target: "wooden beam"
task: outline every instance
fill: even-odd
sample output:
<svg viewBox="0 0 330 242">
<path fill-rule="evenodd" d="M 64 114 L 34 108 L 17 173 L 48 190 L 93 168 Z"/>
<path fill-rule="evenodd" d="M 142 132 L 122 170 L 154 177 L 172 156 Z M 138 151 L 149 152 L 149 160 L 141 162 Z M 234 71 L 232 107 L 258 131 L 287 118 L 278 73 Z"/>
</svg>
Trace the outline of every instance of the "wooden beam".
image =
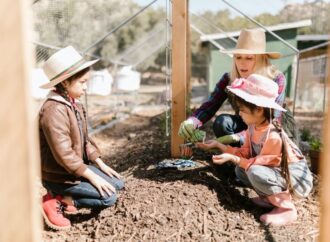
<svg viewBox="0 0 330 242">
<path fill-rule="evenodd" d="M 171 151 L 172 157 L 180 157 L 179 145 L 183 143 L 184 141 L 178 134 L 180 123 L 186 119 L 186 102 L 187 84 L 186 86 L 188 75 L 187 71 L 188 69 L 187 52 L 188 44 L 187 46 L 188 38 L 188 16 L 189 18 L 188 9 L 188 0 L 173 0 L 172 5 L 172 74 L 172 101 L 171 118 L 172 122 L 171 131 Z"/>
<path fill-rule="evenodd" d="M 330 176 L 329 177 L 330 171 L 330 123 L 330 103 L 329 99 L 330 95 L 330 62 L 329 58 L 330 54 L 330 45 L 328 45 L 328 50 L 327 69 L 326 74 L 327 72 L 327 86 L 328 96 L 327 94 L 328 99 L 327 110 L 325 110 L 325 117 L 323 125 L 323 130 L 325 135 L 323 139 L 323 153 L 321 159 L 320 173 L 321 177 L 321 193 L 320 202 L 321 206 L 320 233 L 320 242 L 328 242 L 330 237 L 330 232 L 329 228 L 330 218 Z"/>
<path fill-rule="evenodd" d="M 187 39 L 186 43 L 187 47 L 186 53 L 187 57 L 187 62 L 186 66 L 187 70 L 187 74 L 186 91 L 186 113 L 187 115 L 187 110 L 190 110 L 191 98 L 192 87 L 191 82 L 191 64 L 192 66 L 191 59 L 191 47 L 190 49 L 191 43 L 191 36 L 190 25 L 189 14 L 187 11 L 188 15 L 188 18 L 186 22 L 187 26 Z M 189 5 L 189 0 L 187 0 L 187 1 Z M 189 6 L 188 4 L 188 8 L 189 10 Z"/>
<path fill-rule="evenodd" d="M 39 156 L 37 150 L 37 133 L 36 118 L 32 108 L 32 101 L 29 83 L 33 62 L 32 39 L 28 37 L 32 36 L 31 19 L 28 11 L 31 7 L 31 2 L 26 0 L 0 0 L 0 14 L 1 18 L 0 27 L 0 52 L 2 57 L 0 60 L 0 80 L 1 84 L 0 93 L 0 101 L 1 105 L 0 112 L 0 183 L 1 198 L 0 205 L 0 241 L 41 241 L 40 231 L 41 223 L 41 219 L 39 207 L 37 180 L 39 168 Z"/>
</svg>

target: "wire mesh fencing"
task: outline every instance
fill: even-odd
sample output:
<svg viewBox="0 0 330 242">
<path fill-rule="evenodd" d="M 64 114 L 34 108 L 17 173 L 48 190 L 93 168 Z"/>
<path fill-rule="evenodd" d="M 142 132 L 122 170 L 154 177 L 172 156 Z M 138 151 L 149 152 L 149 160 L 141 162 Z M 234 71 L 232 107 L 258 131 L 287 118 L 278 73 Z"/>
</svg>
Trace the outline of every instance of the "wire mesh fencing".
<svg viewBox="0 0 330 242">
<path fill-rule="evenodd" d="M 306 58 L 299 61 L 299 71 L 297 85 L 297 93 L 295 107 L 299 109 L 311 112 L 325 112 L 325 110 L 328 98 L 328 92 L 329 88 L 327 85 L 327 77 L 329 73 L 328 64 L 329 60 L 329 56 L 325 55 L 321 55 L 319 56 Z"/>
<path fill-rule="evenodd" d="M 83 100 L 88 111 L 88 118 L 91 129 L 124 116 L 140 106 L 148 104 L 155 105 L 166 106 L 165 89 L 170 89 L 165 85 L 169 85 L 166 80 L 166 68 L 161 68 L 161 72 L 156 77 L 150 72 L 143 75 L 139 72 L 158 64 L 156 59 L 163 58 L 161 62 L 165 65 L 166 44 L 170 41 L 166 36 L 168 25 L 166 9 L 151 9 L 152 5 L 159 0 L 152 0 L 144 6 L 140 6 L 132 1 L 108 0 L 37 0 L 32 5 L 32 10 L 34 17 L 34 37 L 36 64 L 33 78 L 45 81 L 45 77 L 41 75 L 40 68 L 51 55 L 61 48 L 71 45 L 86 59 L 101 59 L 94 67 L 88 86 L 87 94 Z M 46 94 L 37 89 L 36 97 L 42 102 Z M 150 82 L 151 77 L 155 80 Z M 36 89 L 37 81 L 34 86 Z"/>
</svg>

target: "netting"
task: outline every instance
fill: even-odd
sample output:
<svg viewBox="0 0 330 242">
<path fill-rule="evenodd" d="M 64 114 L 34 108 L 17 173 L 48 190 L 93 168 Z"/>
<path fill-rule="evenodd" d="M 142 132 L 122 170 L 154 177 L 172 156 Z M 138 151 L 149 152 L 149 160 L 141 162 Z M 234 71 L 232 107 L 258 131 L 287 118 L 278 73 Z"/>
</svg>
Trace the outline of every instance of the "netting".
<svg viewBox="0 0 330 242">
<path fill-rule="evenodd" d="M 37 62 L 44 60 L 56 50 L 69 45 L 73 46 L 82 53 L 95 57 L 101 58 L 109 63 L 116 64 L 134 64 L 154 52 L 164 41 L 164 34 L 165 22 L 163 18 L 155 19 L 148 17 L 148 9 L 134 4 L 130 1 L 110 1 L 98 0 L 94 1 L 72 0 L 40 0 L 32 6 L 35 22 L 35 42 L 37 46 Z M 130 60 L 126 62 L 120 61 L 123 55 L 128 52 L 132 53 L 135 48 L 146 39 L 148 39 L 148 46 L 142 46 L 144 51 L 138 54 L 134 51 L 134 60 Z M 165 17 L 160 13 L 158 17 Z M 125 56 L 127 60 L 131 56 Z M 150 36 L 152 32 L 153 40 Z M 159 41 L 161 38 L 163 42 Z"/>
<path fill-rule="evenodd" d="M 327 101 L 329 97 L 327 91 L 328 90 L 327 83 L 327 77 L 330 71 L 327 69 L 329 58 L 329 56 L 325 55 L 320 56 L 312 57 L 300 60 L 299 75 L 299 80 L 297 84 L 297 94 L 296 101 L 295 105 L 297 109 L 307 110 L 311 112 L 325 112 Z"/>
<path fill-rule="evenodd" d="M 80 0 L 38 0 L 32 6 L 34 17 L 34 43 L 36 47 L 36 70 L 55 52 L 61 48 L 71 45 L 81 53 L 85 59 L 101 59 L 99 63 L 93 66 L 98 70 L 92 73 L 93 81 L 89 82 L 85 106 L 87 105 L 89 121 L 91 128 L 95 128 L 100 125 L 121 117 L 146 103 L 161 106 L 160 110 L 169 110 L 170 100 L 169 88 L 170 82 L 170 65 L 168 61 L 171 57 L 170 53 L 171 37 L 170 33 L 171 23 L 166 19 L 170 17 L 170 2 L 166 0 L 167 9 L 162 8 L 154 9 L 149 8 L 158 0 L 153 0 L 141 7 L 132 1 Z M 149 79 L 148 74 L 142 75 L 138 71 L 147 69 L 155 65 L 157 58 L 162 59 L 161 63 L 167 68 L 161 68 L 156 83 L 148 83 Z M 147 91 L 141 89 L 141 81 L 147 82 L 148 86 Z M 40 78 L 39 71 L 36 77 Z M 99 84 L 104 86 L 101 90 Z"/>
<path fill-rule="evenodd" d="M 74 46 L 86 59 L 97 58 L 101 60 L 94 68 L 98 70 L 107 70 L 110 74 L 98 72 L 93 74 L 94 84 L 90 84 L 86 103 L 88 108 L 91 127 L 95 127 L 110 120 L 118 118 L 119 113 L 131 112 L 139 106 L 152 104 L 159 112 L 166 110 L 166 120 L 169 124 L 171 97 L 170 91 L 171 79 L 171 0 L 150 0 L 147 4 L 140 6 L 133 1 L 107 0 L 37 0 L 32 5 L 34 17 L 34 41 L 36 48 L 36 68 L 40 67 L 44 61 L 56 51 L 68 45 Z M 211 39 L 210 43 L 218 49 L 229 49 L 235 46 L 237 37 L 228 36 L 228 32 L 235 30 L 231 21 L 227 22 L 221 16 L 215 20 L 208 19 L 208 14 L 200 14 L 204 9 L 196 13 L 193 9 L 194 4 L 200 4 L 200 0 L 190 0 L 190 23 L 193 43 L 191 47 L 196 49 L 200 48 L 195 44 L 200 42 L 201 36 L 208 36 L 221 33 L 227 37 L 220 41 Z M 271 9 L 279 8 L 278 3 L 255 0 L 249 4 L 234 0 L 229 3 L 225 1 L 212 2 L 215 11 L 223 10 L 222 15 L 227 16 L 232 16 L 237 28 L 244 24 L 236 21 L 235 16 L 245 17 L 244 21 L 248 21 L 251 28 L 272 25 L 268 18 L 258 18 L 258 22 L 251 19 L 252 14 L 251 5 L 257 5 L 259 13 L 264 12 L 272 13 Z M 197 51 L 193 51 L 192 75 L 207 82 L 209 65 L 207 56 Z M 312 105 L 302 101 L 305 96 L 303 88 L 306 74 L 300 72 L 305 70 L 304 64 L 308 60 L 301 62 L 302 66 L 298 76 L 300 84 L 297 84 L 297 105 L 302 108 Z M 295 49 L 286 43 L 282 42 L 286 56 L 292 59 L 293 67 L 296 54 Z M 131 80 L 129 84 L 121 85 L 120 80 L 125 80 L 125 74 L 129 73 Z M 103 90 L 97 89 L 95 82 L 108 85 Z M 145 72 L 149 67 L 158 69 L 157 74 L 150 71 Z M 161 3 L 159 8 L 153 8 L 155 3 Z M 314 14 L 310 16 L 316 19 L 317 11 L 313 10 Z M 325 99 L 319 102 L 311 101 L 310 103 L 324 103 Z M 169 128 L 167 124 L 165 133 L 169 134 Z M 321 104 L 314 108 L 320 110 Z M 205 7 L 211 1 L 205 1 Z M 217 13 L 210 11 L 210 16 Z M 297 74 L 292 73 L 293 80 Z M 293 68 L 292 72 L 297 71 L 297 68 Z M 100 120 L 99 115 L 104 116 Z M 125 69 L 121 67 L 132 67 Z M 207 95 L 207 91 L 203 96 Z"/>
</svg>

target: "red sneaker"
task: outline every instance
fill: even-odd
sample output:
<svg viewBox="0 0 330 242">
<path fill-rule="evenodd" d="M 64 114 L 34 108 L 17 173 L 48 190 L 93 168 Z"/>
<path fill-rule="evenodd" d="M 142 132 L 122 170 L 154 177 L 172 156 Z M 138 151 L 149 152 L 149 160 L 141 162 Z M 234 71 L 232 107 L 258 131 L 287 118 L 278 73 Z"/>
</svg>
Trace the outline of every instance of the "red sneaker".
<svg viewBox="0 0 330 242">
<path fill-rule="evenodd" d="M 42 203 L 42 213 L 46 223 L 50 228 L 57 230 L 66 230 L 70 228 L 71 227 L 71 223 L 68 219 L 63 216 L 62 205 L 61 207 L 61 202 L 55 198 L 52 197 L 51 194 L 47 193 L 47 194 L 43 196 Z"/>
<path fill-rule="evenodd" d="M 67 204 L 64 200 L 63 202 L 63 197 L 61 195 L 57 195 L 56 198 L 56 199 L 60 201 L 63 207 L 63 211 L 65 214 L 69 214 L 71 215 L 76 214 L 78 213 L 78 209 L 73 205 L 71 205 Z"/>
</svg>

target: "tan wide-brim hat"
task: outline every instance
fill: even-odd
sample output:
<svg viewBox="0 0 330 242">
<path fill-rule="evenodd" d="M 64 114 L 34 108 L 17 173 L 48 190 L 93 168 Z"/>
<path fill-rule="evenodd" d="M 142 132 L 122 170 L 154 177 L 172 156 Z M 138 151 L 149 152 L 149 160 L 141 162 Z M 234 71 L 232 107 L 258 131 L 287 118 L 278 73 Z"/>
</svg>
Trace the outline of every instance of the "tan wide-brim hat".
<svg viewBox="0 0 330 242">
<path fill-rule="evenodd" d="M 44 63 L 43 70 L 48 78 L 50 82 L 40 86 L 41 88 L 48 89 L 53 87 L 59 83 L 67 79 L 82 70 L 86 68 L 91 66 L 99 60 L 86 61 L 71 45 L 60 50 L 55 53 Z"/>
<path fill-rule="evenodd" d="M 281 57 L 281 53 L 277 52 L 267 52 L 266 49 L 266 38 L 265 33 L 263 30 L 259 29 L 247 30 L 249 29 L 243 29 L 240 34 L 236 45 L 235 49 L 229 50 L 222 50 L 219 52 L 230 54 L 264 54 L 268 55 L 268 57 L 273 59 L 277 59 Z"/>
</svg>

